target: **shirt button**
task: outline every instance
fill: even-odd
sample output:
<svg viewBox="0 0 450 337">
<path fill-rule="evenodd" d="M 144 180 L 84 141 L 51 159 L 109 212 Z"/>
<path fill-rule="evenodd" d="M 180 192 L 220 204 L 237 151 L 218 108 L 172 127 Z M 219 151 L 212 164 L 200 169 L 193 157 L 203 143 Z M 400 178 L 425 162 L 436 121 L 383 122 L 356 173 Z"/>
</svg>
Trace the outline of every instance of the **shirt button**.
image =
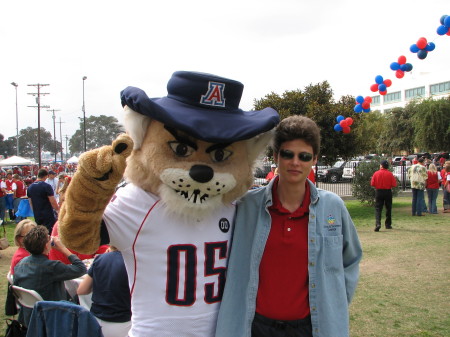
<svg viewBox="0 0 450 337">
<path fill-rule="evenodd" d="M 316 242 L 314 241 L 316 240 L 312 238 L 310 241 L 312 243 Z"/>
<path fill-rule="evenodd" d="M 291 231 L 291 228 L 287 228 L 287 231 Z"/>
<path fill-rule="evenodd" d="M 311 215 L 311 218 L 314 219 L 315 217 L 315 215 Z"/>
<path fill-rule="evenodd" d="M 316 307 L 314 306 L 310 309 L 312 309 L 312 311 L 316 311 Z"/>
<path fill-rule="evenodd" d="M 315 288 L 315 283 L 312 283 L 311 286 L 311 288 Z"/>
<path fill-rule="evenodd" d="M 313 262 L 309 262 L 310 267 L 311 266 L 314 266 L 316 264 Z"/>
</svg>

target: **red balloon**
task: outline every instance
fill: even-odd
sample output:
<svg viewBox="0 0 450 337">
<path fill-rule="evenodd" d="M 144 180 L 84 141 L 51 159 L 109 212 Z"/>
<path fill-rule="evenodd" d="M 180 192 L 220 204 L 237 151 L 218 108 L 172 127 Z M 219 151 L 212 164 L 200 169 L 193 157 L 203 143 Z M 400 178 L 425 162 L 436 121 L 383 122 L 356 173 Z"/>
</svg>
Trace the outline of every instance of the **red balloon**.
<svg viewBox="0 0 450 337">
<path fill-rule="evenodd" d="M 446 35 L 450 36 L 450 29 L 449 29 L 446 34 Z"/>
<path fill-rule="evenodd" d="M 406 63 L 406 57 L 402 55 L 402 57 L 401 55 L 398 59 L 398 63 L 401 65 Z"/>
<path fill-rule="evenodd" d="M 379 92 L 381 96 L 382 95 L 386 95 L 387 93 L 387 91 L 382 91 L 384 92 Z"/>
<path fill-rule="evenodd" d="M 353 124 L 353 119 L 351 117 L 347 117 L 345 120 L 347 121 L 347 125 L 350 126 Z"/>
<path fill-rule="evenodd" d="M 363 109 L 367 109 L 370 108 L 370 104 L 371 103 L 364 101 L 361 105 Z"/>
<path fill-rule="evenodd" d="M 343 133 L 346 134 L 350 133 L 350 129 L 351 130 L 349 126 L 345 126 L 347 127 L 343 127 Z"/>
<path fill-rule="evenodd" d="M 392 85 L 392 81 L 389 79 L 386 79 L 386 81 L 385 79 L 383 83 L 387 86 L 385 87 L 390 87 Z"/>
<path fill-rule="evenodd" d="M 344 119 L 345 120 L 341 120 L 339 123 L 339 125 L 343 128 L 348 126 L 348 124 L 346 120 Z"/>
<path fill-rule="evenodd" d="M 372 101 L 372 97 L 368 96 L 367 95 L 364 99 L 365 102 L 371 103 Z"/>
<path fill-rule="evenodd" d="M 423 37 L 421 37 L 417 42 L 416 44 L 419 49 L 424 49 L 427 45 L 427 39 Z"/>
<path fill-rule="evenodd" d="M 399 69 L 396 71 L 396 77 L 400 79 L 404 77 L 404 71 L 403 71 Z"/>
<path fill-rule="evenodd" d="M 376 83 L 374 84 L 372 84 L 370 88 L 371 91 L 374 92 L 378 91 L 378 84 Z"/>
</svg>

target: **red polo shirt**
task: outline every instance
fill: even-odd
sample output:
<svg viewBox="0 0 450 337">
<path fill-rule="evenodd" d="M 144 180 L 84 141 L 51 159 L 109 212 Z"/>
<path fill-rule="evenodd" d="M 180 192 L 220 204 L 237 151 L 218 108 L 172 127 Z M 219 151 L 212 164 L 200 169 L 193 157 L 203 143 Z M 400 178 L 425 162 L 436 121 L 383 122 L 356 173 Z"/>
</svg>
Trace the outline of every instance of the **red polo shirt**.
<svg viewBox="0 0 450 337">
<path fill-rule="evenodd" d="M 273 205 L 269 209 L 272 220 L 271 228 L 260 265 L 259 272 L 260 277 L 256 305 L 256 312 L 268 318 L 282 320 L 294 320 L 304 318 L 310 314 L 308 286 L 309 282 L 308 271 L 308 230 L 310 195 L 309 184 L 305 182 L 306 190 L 302 205 L 295 211 L 291 213 L 281 205 L 276 192 L 278 185 L 278 178 L 274 184 L 272 193 L 273 199 Z"/>
<path fill-rule="evenodd" d="M 371 186 L 375 187 L 377 189 L 390 189 L 393 187 L 397 186 L 397 182 L 393 174 L 389 170 L 382 168 L 381 169 L 375 172 L 372 177 L 371 182 Z"/>
</svg>

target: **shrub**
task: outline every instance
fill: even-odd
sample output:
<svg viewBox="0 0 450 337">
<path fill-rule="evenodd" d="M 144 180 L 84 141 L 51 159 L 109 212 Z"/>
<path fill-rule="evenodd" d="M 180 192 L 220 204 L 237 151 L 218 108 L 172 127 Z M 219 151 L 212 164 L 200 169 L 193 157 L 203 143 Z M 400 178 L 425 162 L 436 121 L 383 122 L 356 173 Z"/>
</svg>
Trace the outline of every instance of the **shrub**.
<svg viewBox="0 0 450 337">
<path fill-rule="evenodd" d="M 375 189 L 370 185 L 372 176 L 380 167 L 380 160 L 372 160 L 370 161 L 364 162 L 357 166 L 355 170 L 355 175 L 352 184 L 352 195 L 358 200 L 362 203 L 366 203 L 371 206 L 375 206 Z M 398 179 L 397 182 L 397 187 L 393 188 L 393 196 L 397 196 L 400 189 Z M 392 167 L 390 167 L 389 171 L 392 171 Z"/>
</svg>

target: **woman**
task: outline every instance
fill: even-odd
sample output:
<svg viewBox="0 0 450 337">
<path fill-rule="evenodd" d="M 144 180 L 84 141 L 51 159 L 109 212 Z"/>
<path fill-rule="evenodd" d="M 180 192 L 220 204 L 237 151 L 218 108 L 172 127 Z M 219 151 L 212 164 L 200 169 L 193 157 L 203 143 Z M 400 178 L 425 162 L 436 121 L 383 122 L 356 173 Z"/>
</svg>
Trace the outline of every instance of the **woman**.
<svg viewBox="0 0 450 337">
<path fill-rule="evenodd" d="M 23 243 L 23 239 L 28 232 L 34 227 L 38 225 L 35 222 L 29 219 L 26 219 L 19 222 L 16 226 L 14 234 L 14 239 L 15 245 L 19 247 L 14 254 L 11 261 L 10 275 L 14 275 L 14 268 L 20 260 L 21 260 L 25 257 L 29 256 L 30 254 L 25 248 Z"/>
<path fill-rule="evenodd" d="M 443 201 L 444 213 L 450 212 L 450 193 L 449 189 L 450 181 L 450 161 L 446 161 L 444 165 L 444 169 L 441 171 L 443 191 L 444 193 L 443 197 Z"/>
<path fill-rule="evenodd" d="M 430 164 L 427 173 L 428 177 L 426 183 L 426 187 L 428 198 L 428 205 L 430 214 L 438 214 L 437 209 L 436 201 L 438 196 L 440 182 L 441 180 L 441 176 L 434 164 Z"/>
</svg>

